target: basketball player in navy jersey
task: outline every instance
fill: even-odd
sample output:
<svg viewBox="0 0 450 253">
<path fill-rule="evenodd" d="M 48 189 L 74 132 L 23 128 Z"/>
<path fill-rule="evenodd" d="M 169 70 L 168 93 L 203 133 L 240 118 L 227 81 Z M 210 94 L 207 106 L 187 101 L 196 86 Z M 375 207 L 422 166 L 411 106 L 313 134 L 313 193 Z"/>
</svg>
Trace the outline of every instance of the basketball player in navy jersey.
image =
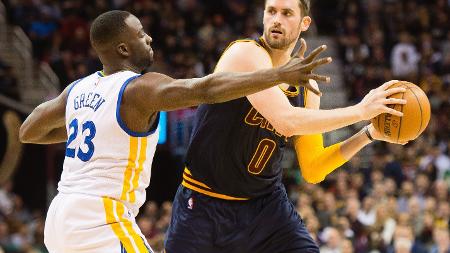
<svg viewBox="0 0 450 253">
<path fill-rule="evenodd" d="M 282 84 L 248 96 L 227 102 L 210 105 L 201 105 L 197 110 L 194 127 L 187 153 L 182 184 L 178 190 L 173 204 L 172 219 L 166 236 L 165 247 L 167 253 L 223 253 L 228 252 L 251 253 L 272 253 L 319 252 L 319 248 L 308 233 L 303 222 L 290 202 L 281 181 L 282 175 L 281 160 L 288 138 L 294 137 L 296 146 L 303 151 L 299 156 L 302 161 L 302 174 L 309 182 L 318 183 L 329 173 L 374 139 L 384 139 L 370 126 L 343 142 L 324 149 L 320 133 L 340 128 L 364 120 L 368 120 L 384 112 L 402 116 L 401 112 L 391 109 L 388 104 L 405 104 L 406 100 L 387 98 L 393 94 L 406 91 L 400 88 L 386 90 L 392 82 L 388 82 L 373 90 L 358 105 L 330 110 L 318 110 L 319 97 L 310 92 L 306 93 L 294 85 Z M 215 72 L 229 71 L 246 72 L 277 67 L 288 62 L 301 32 L 307 30 L 311 22 L 309 11 L 309 0 L 266 0 L 264 15 L 264 35 L 256 40 L 239 40 L 232 43 L 225 51 L 217 64 Z M 300 58 L 307 46 L 303 40 Z M 301 108 L 305 105 L 310 108 Z"/>
</svg>

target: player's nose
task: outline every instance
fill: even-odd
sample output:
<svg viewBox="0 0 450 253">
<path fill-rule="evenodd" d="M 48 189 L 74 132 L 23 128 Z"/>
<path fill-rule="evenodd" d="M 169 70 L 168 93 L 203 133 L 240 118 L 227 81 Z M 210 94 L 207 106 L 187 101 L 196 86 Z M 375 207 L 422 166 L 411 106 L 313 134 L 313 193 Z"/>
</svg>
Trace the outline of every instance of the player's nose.
<svg viewBox="0 0 450 253">
<path fill-rule="evenodd" d="M 150 44 L 153 40 L 151 36 L 147 35 L 147 44 Z"/>
<path fill-rule="evenodd" d="M 275 25 L 279 25 L 277 26 L 281 25 L 281 21 L 280 21 L 282 17 L 282 14 L 279 12 L 277 12 L 275 16 L 274 14 L 273 20 L 273 24 Z"/>
</svg>

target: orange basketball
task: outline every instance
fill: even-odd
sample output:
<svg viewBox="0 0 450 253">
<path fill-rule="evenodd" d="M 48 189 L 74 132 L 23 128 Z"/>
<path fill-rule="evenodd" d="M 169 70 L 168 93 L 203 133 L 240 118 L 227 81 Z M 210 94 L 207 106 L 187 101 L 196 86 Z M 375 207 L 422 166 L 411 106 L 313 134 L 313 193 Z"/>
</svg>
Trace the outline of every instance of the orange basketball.
<svg viewBox="0 0 450 253">
<path fill-rule="evenodd" d="M 407 101 L 407 105 L 389 105 L 390 107 L 402 112 L 404 113 L 403 117 L 399 117 L 385 113 L 373 118 L 371 121 L 376 130 L 380 131 L 386 137 L 396 142 L 406 142 L 415 139 L 424 131 L 428 124 L 430 119 L 430 103 L 424 91 L 416 85 L 412 83 L 404 81 L 400 81 L 391 85 L 389 88 L 402 87 L 406 88 L 406 92 L 395 94 L 389 97 L 404 99 Z"/>
</svg>

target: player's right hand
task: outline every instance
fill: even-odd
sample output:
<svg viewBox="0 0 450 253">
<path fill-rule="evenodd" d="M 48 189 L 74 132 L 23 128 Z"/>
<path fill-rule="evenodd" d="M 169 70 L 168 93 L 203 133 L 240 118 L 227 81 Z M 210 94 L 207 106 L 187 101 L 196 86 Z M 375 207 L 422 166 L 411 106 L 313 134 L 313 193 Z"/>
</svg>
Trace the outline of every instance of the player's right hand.
<svg viewBox="0 0 450 253">
<path fill-rule="evenodd" d="M 370 134 L 373 139 L 376 140 L 382 141 L 394 144 L 406 145 L 408 142 L 409 141 L 397 142 L 391 138 L 386 137 L 386 136 L 374 128 L 373 124 L 369 124 L 367 127 Z"/>
<path fill-rule="evenodd" d="M 388 89 L 394 83 L 398 82 L 398 80 L 392 80 L 385 83 L 379 87 L 370 91 L 356 107 L 357 107 L 361 116 L 362 120 L 369 120 L 383 113 L 388 113 L 399 117 L 403 116 L 403 113 L 394 109 L 389 107 L 388 105 L 399 104 L 406 104 L 406 100 L 402 99 L 392 98 L 387 98 L 390 96 L 397 93 L 401 93 L 406 91 L 406 89 L 400 87 Z"/>
<path fill-rule="evenodd" d="M 302 39 L 302 45 L 299 49 L 290 60 L 289 62 L 279 68 L 279 72 L 283 80 L 287 83 L 293 85 L 301 85 L 312 91 L 317 95 L 321 95 L 320 91 L 314 87 L 310 85 L 309 80 L 312 79 L 318 82 L 330 82 L 330 77 L 316 74 L 312 73 L 313 70 L 320 66 L 330 63 L 333 59 L 330 57 L 316 59 L 319 54 L 326 50 L 326 46 L 324 45 L 318 47 L 309 54 L 308 56 L 304 57 L 304 53 L 306 50 L 306 43 Z"/>
</svg>

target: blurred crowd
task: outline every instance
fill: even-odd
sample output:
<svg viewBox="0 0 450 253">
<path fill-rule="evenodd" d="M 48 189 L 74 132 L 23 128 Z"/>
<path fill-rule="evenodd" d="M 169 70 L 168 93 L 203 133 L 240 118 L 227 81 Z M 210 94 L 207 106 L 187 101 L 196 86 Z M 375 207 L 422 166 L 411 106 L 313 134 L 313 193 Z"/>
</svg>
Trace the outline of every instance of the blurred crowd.
<svg viewBox="0 0 450 253">
<path fill-rule="evenodd" d="M 0 60 L 0 94 L 1 94 L 13 99 L 18 100 L 20 99 L 20 96 L 18 88 L 17 78 L 15 75 L 12 67 L 4 62 Z"/>
<path fill-rule="evenodd" d="M 373 153 L 368 160 L 357 156 L 318 185 L 303 183 L 296 167 L 287 169 L 285 175 L 290 198 L 295 203 L 309 230 L 324 253 L 353 252 L 377 252 L 450 253 L 449 229 L 450 211 L 449 201 L 450 173 L 450 2 L 445 0 L 352 0 L 330 1 L 336 3 L 336 12 L 333 17 L 340 17 L 337 21 L 321 23 L 334 25 L 336 39 L 344 66 L 344 74 L 350 102 L 356 103 L 371 89 L 390 79 L 400 79 L 414 82 L 427 92 L 432 106 L 432 117 L 427 130 L 421 137 L 405 146 L 377 143 L 372 145 Z M 98 14 L 111 9 L 121 9 L 130 11 L 140 18 L 144 27 L 152 37 L 156 63 L 151 69 L 179 78 L 195 77 L 210 73 L 222 50 L 233 40 L 239 38 L 257 37 L 261 27 L 263 1 L 151 0 L 101 0 L 95 1 L 79 0 L 19 0 L 6 2 L 10 22 L 21 26 L 32 40 L 35 60 L 48 62 L 60 79 L 62 88 L 82 76 L 102 68 L 89 44 L 89 24 Z M 0 188 L 0 245 L 5 252 L 23 253 L 46 252 L 42 242 L 43 214 L 27 211 L 19 196 L 12 193 L 10 184 Z M 149 200 L 141 209 L 137 222 L 150 244 L 157 250 L 161 250 L 165 231 L 170 222 L 171 202 L 165 202 L 159 205 Z M 10 68 L 0 63 L 0 82 L 16 82 L 7 76 Z M 319 15 L 324 20 L 327 15 Z"/>
<path fill-rule="evenodd" d="M 11 22 L 21 26 L 31 39 L 33 44 L 35 58 L 39 61 L 44 61 L 49 63 L 59 78 L 63 88 L 71 82 L 90 73 L 97 71 L 102 67 L 89 43 L 89 25 L 95 17 L 108 10 L 119 9 L 130 11 L 140 19 L 145 29 L 153 39 L 152 47 L 155 51 L 155 63 L 152 70 L 168 74 L 176 78 L 185 78 L 201 76 L 211 72 L 222 50 L 234 39 L 257 36 L 258 26 L 261 15 L 257 15 L 256 1 L 243 1 L 239 0 L 221 1 L 189 0 L 171 0 L 167 1 L 145 0 L 130 1 L 126 0 L 101 0 L 97 1 L 79 0 L 23 0 L 21 1 L 6 1 Z"/>
<path fill-rule="evenodd" d="M 16 194 L 12 191 L 13 187 L 12 182 L 9 181 L 3 182 L 0 188 L 0 253 L 47 253 L 43 240 L 45 219 L 45 215 L 40 211 L 30 211 L 23 202 L 21 197 Z"/>
</svg>

